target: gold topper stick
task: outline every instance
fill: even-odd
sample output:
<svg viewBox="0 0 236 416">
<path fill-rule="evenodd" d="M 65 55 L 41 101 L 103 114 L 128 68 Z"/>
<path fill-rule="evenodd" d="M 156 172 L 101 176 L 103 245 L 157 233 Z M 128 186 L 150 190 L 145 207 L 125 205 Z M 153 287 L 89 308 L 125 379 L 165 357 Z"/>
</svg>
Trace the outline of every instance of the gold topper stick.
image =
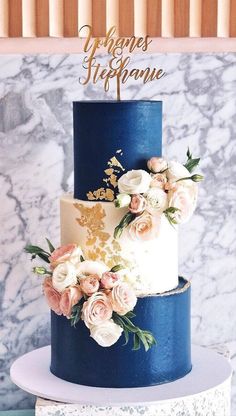
<svg viewBox="0 0 236 416">
<path fill-rule="evenodd" d="M 120 89 L 120 77 L 118 74 L 116 78 L 117 82 L 117 101 L 120 101 L 121 100 Z"/>
</svg>

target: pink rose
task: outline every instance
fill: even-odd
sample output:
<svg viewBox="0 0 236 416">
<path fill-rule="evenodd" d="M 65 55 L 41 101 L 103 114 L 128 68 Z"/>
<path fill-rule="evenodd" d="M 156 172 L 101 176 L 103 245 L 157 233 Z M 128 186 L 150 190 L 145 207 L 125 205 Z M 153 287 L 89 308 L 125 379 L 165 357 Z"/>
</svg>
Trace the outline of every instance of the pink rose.
<svg viewBox="0 0 236 416">
<path fill-rule="evenodd" d="M 117 283 L 120 278 L 120 277 L 117 273 L 109 272 L 104 272 L 101 279 L 101 284 L 102 288 L 107 289 L 112 289 L 116 283 Z"/>
<path fill-rule="evenodd" d="M 136 214 L 140 213 L 144 210 L 146 206 L 146 202 L 145 198 L 141 195 L 137 194 L 133 194 L 131 200 L 129 207 L 130 212 L 134 214 Z"/>
<path fill-rule="evenodd" d="M 112 308 L 111 303 L 109 299 L 104 292 L 96 292 L 84 303 L 82 311 L 82 318 L 84 321 L 86 326 L 89 328 L 93 325 L 98 325 L 110 319 L 111 319 L 113 311 Z"/>
<path fill-rule="evenodd" d="M 179 183 L 175 188 L 168 193 L 169 203 L 169 207 L 174 207 L 179 209 L 173 214 L 172 214 L 177 223 L 183 223 L 187 222 L 192 215 L 196 207 L 196 203 L 198 190 L 197 184 L 189 181 L 188 185 Z"/>
<path fill-rule="evenodd" d="M 70 318 L 73 306 L 76 305 L 83 296 L 81 289 L 77 286 L 72 286 L 68 288 L 64 290 L 64 291 L 61 295 L 60 303 L 60 307 L 62 314 L 68 318 Z"/>
<path fill-rule="evenodd" d="M 128 312 L 132 310 L 136 304 L 137 300 L 135 293 L 131 286 L 126 283 L 122 282 L 121 282 L 114 286 L 114 287 L 110 293 L 109 296 L 112 306 L 113 310 L 119 314 L 120 315 L 124 315 Z"/>
<path fill-rule="evenodd" d="M 60 307 L 61 294 L 54 289 L 52 285 L 52 279 L 49 277 L 48 277 L 44 279 L 43 286 L 43 291 L 47 301 L 48 305 L 57 315 L 61 315 L 62 313 L 62 311 Z"/>
<path fill-rule="evenodd" d="M 148 168 L 151 172 L 156 173 L 162 172 L 167 169 L 168 165 L 166 160 L 164 158 L 158 157 L 152 157 L 152 158 L 148 160 L 147 165 Z"/>
<path fill-rule="evenodd" d="M 69 244 L 60 247 L 53 251 L 50 257 L 49 258 L 51 268 L 54 269 L 56 266 L 69 260 L 70 256 L 76 247 L 76 244 Z"/>
<path fill-rule="evenodd" d="M 158 235 L 160 224 L 160 216 L 158 215 L 153 216 L 149 213 L 145 211 L 141 215 L 137 217 L 130 223 L 128 231 L 131 238 L 133 240 L 147 241 L 153 239 Z"/>
<path fill-rule="evenodd" d="M 156 188 L 160 188 L 164 190 L 165 188 L 166 182 L 167 184 L 167 179 L 165 174 L 157 173 L 152 175 L 152 181 L 150 185 L 151 189 L 152 187 Z"/>
<path fill-rule="evenodd" d="M 99 290 L 99 276 L 95 274 L 84 277 L 81 277 L 80 280 L 80 285 L 81 289 L 87 296 L 91 296 L 91 295 Z"/>
</svg>

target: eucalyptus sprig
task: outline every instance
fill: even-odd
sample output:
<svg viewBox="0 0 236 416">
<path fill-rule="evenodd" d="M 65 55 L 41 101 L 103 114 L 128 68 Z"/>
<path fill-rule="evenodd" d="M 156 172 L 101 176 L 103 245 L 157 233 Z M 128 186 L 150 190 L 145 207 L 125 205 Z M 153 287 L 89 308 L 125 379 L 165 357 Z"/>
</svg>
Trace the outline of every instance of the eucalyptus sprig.
<svg viewBox="0 0 236 416">
<path fill-rule="evenodd" d="M 79 321 L 81 319 L 82 313 L 83 304 L 85 300 L 83 297 L 77 304 L 72 307 L 72 312 L 70 318 L 71 326 L 76 327 L 76 325 Z"/>
<path fill-rule="evenodd" d="M 130 334 L 133 334 L 133 348 L 131 348 L 135 351 L 140 349 L 141 347 L 141 343 L 144 347 L 145 351 L 147 351 L 153 346 L 157 344 L 157 342 L 150 331 L 143 330 L 133 324 L 131 320 L 129 320 L 136 316 L 133 312 L 129 312 L 125 315 L 122 316 L 117 314 L 116 312 L 113 312 L 112 318 L 116 324 L 118 324 L 123 329 L 125 338 L 125 346 L 128 343 Z"/>
<path fill-rule="evenodd" d="M 129 212 L 124 215 L 124 216 L 121 220 L 119 224 L 116 227 L 114 231 L 114 237 L 115 239 L 120 238 L 122 234 L 124 229 L 135 219 L 136 215 L 130 212 Z"/>
<path fill-rule="evenodd" d="M 178 211 L 180 211 L 180 209 L 175 207 L 170 207 L 168 208 L 163 212 L 167 219 L 171 225 L 175 225 L 178 224 L 178 223 L 175 218 L 176 217 L 172 214 L 174 214 Z"/>
<path fill-rule="evenodd" d="M 192 154 L 191 153 L 189 148 L 188 147 L 187 154 L 187 161 L 184 166 L 185 166 L 186 170 L 187 169 L 191 174 L 192 172 L 198 165 L 200 161 L 200 158 L 193 158 Z"/>
<path fill-rule="evenodd" d="M 51 263 L 50 262 L 49 258 L 51 254 L 55 249 L 50 240 L 46 238 L 47 243 L 48 245 L 49 251 L 47 251 L 38 246 L 32 245 L 30 244 L 25 247 L 25 252 L 31 254 L 31 260 L 33 260 L 37 257 L 38 257 L 43 260 L 47 263 Z"/>
</svg>

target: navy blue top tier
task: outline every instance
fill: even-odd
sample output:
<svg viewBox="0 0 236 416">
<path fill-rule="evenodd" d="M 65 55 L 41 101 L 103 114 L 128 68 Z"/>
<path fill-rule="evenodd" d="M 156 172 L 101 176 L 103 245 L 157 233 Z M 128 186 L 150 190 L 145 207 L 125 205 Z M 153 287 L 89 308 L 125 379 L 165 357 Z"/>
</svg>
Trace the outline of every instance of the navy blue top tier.
<svg viewBox="0 0 236 416">
<path fill-rule="evenodd" d="M 104 170 L 108 168 L 107 162 L 115 155 L 126 171 L 133 169 L 146 169 L 146 163 L 149 158 L 153 156 L 161 156 L 162 152 L 162 102 L 158 101 L 79 101 L 73 103 L 74 139 L 74 197 L 83 200 L 87 200 L 87 192 L 96 190 L 104 186 Z"/>
</svg>

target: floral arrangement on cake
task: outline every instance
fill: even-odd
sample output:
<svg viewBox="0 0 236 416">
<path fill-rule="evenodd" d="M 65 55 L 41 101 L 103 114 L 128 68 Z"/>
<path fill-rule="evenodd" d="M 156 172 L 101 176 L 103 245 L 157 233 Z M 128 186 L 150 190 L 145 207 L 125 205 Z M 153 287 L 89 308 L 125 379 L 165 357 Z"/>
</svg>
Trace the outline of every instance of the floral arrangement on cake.
<svg viewBox="0 0 236 416">
<path fill-rule="evenodd" d="M 187 222 L 194 212 L 196 205 L 198 190 L 197 182 L 203 181 L 203 176 L 199 174 L 192 174 L 193 170 L 199 165 L 200 158 L 193 158 L 188 148 L 187 155 L 187 160 L 185 164 L 174 161 L 168 161 L 161 157 L 152 157 L 147 163 L 148 171 L 142 170 L 131 170 L 121 176 L 118 181 L 118 186 L 119 192 L 116 196 L 114 203 L 117 208 L 127 208 L 127 212 L 115 229 L 114 234 L 114 238 L 119 238 L 127 226 L 129 237 L 133 240 L 140 240 L 144 241 L 152 239 L 158 236 L 162 215 L 166 215 L 165 216 L 171 225 L 181 224 Z"/>
<path fill-rule="evenodd" d="M 137 302 L 137 298 L 133 289 L 128 283 L 123 280 L 121 272 L 122 266 L 118 265 L 110 269 L 103 263 L 97 261 L 85 260 L 81 248 L 75 244 L 69 244 L 55 249 L 51 242 L 46 238 L 49 247 L 48 251 L 33 245 L 28 245 L 25 249 L 26 252 L 31 254 L 31 259 L 39 258 L 49 264 L 49 268 L 38 266 L 33 268 L 33 272 L 44 277 L 43 286 L 43 291 L 50 309 L 58 315 L 63 315 L 71 321 L 71 325 L 75 326 L 81 319 L 90 331 L 90 335 L 101 347 L 108 347 L 116 343 L 123 333 L 125 337 L 125 345 L 128 343 L 130 334 L 133 334 L 133 350 L 138 350 L 143 345 L 146 351 L 151 347 L 156 344 L 156 341 L 151 333 L 134 325 L 131 319 L 135 317 L 133 310 Z"/>
</svg>

